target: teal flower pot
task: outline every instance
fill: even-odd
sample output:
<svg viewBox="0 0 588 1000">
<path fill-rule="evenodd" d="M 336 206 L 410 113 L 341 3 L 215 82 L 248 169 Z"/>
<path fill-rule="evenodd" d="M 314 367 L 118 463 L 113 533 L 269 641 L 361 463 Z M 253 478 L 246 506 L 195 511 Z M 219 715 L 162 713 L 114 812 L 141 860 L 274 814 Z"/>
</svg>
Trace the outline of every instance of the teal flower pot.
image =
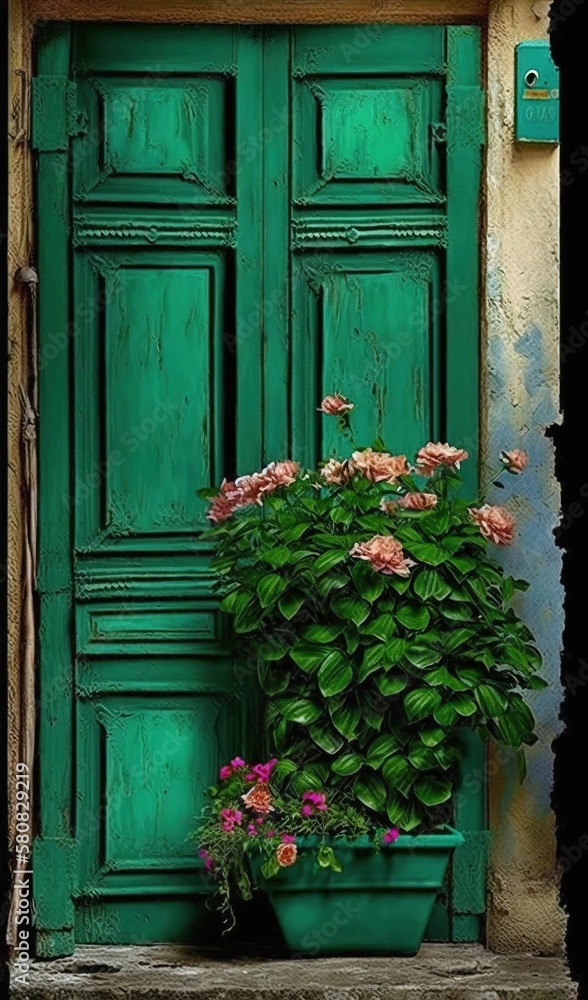
<svg viewBox="0 0 588 1000">
<path fill-rule="evenodd" d="M 375 852 L 368 837 L 353 841 L 340 840 L 331 842 L 343 867 L 342 873 L 318 867 L 315 853 L 307 849 L 319 843 L 318 837 L 298 840 L 299 853 L 296 863 L 267 880 L 261 874 L 262 857 L 250 856 L 255 882 L 267 892 L 288 947 L 292 952 L 307 956 L 343 955 L 350 954 L 415 955 L 420 948 L 437 895 L 442 885 L 452 851 L 463 843 L 462 834 L 446 826 L 442 832 L 414 836 L 401 834 L 396 842 Z"/>
</svg>

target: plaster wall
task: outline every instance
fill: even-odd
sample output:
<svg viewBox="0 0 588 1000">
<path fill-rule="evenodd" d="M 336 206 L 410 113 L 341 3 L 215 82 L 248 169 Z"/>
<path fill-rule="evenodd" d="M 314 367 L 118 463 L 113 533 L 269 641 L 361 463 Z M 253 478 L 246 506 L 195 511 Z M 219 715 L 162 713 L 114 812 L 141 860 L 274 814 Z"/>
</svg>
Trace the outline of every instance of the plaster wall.
<svg viewBox="0 0 588 1000">
<path fill-rule="evenodd" d="M 558 906 L 558 887 L 550 796 L 552 764 L 550 744 L 558 729 L 559 653 L 562 627 L 560 561 L 551 533 L 558 519 L 559 495 L 553 471 L 553 450 L 544 429 L 557 419 L 558 267 L 557 258 L 558 198 L 557 148 L 518 146 L 513 142 L 514 45 L 522 39 L 547 37 L 547 3 L 527 0 L 490 0 L 487 15 L 483 0 L 268 0 L 261 2 L 196 0 L 192 3 L 158 0 L 11 0 L 10 133 L 9 336 L 11 341 L 9 418 L 10 558 L 7 566 L 10 594 L 9 637 L 9 757 L 12 770 L 17 760 L 30 760 L 34 704 L 24 696 L 22 643 L 31 640 L 23 626 L 23 462 L 20 388 L 27 385 L 27 311 L 23 292 L 12 280 L 18 268 L 34 262 L 32 211 L 32 165 L 27 146 L 27 79 L 31 73 L 32 25 L 40 20 L 62 19 L 314 23 L 338 20 L 354 23 L 381 21 L 480 23 L 487 24 L 488 126 L 485 227 L 483 263 L 482 427 L 485 462 L 496 460 L 501 447 L 525 447 L 531 455 L 531 469 L 523 479 L 512 478 L 504 500 L 520 520 L 520 543 L 504 560 L 515 575 L 528 577 L 535 584 L 521 599 L 521 612 L 536 633 L 551 686 L 535 698 L 541 742 L 530 751 L 527 782 L 520 788 L 514 766 L 495 754 L 489 758 L 485 775 L 490 787 L 490 824 L 493 831 L 487 944 L 497 951 L 529 950 L 555 954 L 563 948 L 564 916 Z"/>
</svg>

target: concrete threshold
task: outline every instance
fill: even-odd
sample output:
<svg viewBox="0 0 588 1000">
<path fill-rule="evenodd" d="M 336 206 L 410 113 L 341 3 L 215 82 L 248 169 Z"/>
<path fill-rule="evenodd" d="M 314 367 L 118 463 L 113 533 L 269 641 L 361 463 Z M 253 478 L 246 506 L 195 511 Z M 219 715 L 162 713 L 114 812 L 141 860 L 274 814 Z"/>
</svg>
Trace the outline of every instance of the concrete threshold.
<svg viewBox="0 0 588 1000">
<path fill-rule="evenodd" d="M 138 946 L 82 946 L 69 958 L 31 963 L 27 986 L 12 985 L 11 993 L 15 1000 L 145 1000 L 331 1000 L 505 1000 L 576 1000 L 577 991 L 561 958 L 526 955 L 494 955 L 479 945 L 427 945 L 413 958 L 325 958 L 321 959 L 215 958 L 199 954 L 189 947 L 172 945 Z"/>
</svg>

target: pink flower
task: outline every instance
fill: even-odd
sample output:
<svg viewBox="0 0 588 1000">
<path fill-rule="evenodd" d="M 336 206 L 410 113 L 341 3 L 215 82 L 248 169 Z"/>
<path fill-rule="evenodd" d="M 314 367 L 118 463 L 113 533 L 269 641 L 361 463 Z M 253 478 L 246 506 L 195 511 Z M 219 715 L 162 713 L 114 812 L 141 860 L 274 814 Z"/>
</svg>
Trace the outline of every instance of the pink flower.
<svg viewBox="0 0 588 1000">
<path fill-rule="evenodd" d="M 241 797 L 247 808 L 261 814 L 265 815 L 274 810 L 272 803 L 272 796 L 266 784 L 260 783 L 251 788 L 248 792 Z"/>
<path fill-rule="evenodd" d="M 219 774 L 220 780 L 226 780 L 230 778 L 233 774 L 233 769 L 231 765 L 225 765 L 220 768 Z"/>
<path fill-rule="evenodd" d="M 259 475 L 264 479 L 266 484 L 264 492 L 271 491 L 279 487 L 291 485 L 295 480 L 297 474 L 300 468 L 300 463 L 290 460 L 273 462 L 264 468 Z"/>
<path fill-rule="evenodd" d="M 500 457 L 505 466 L 508 471 L 515 474 L 519 474 L 524 470 L 527 465 L 529 460 L 526 452 L 519 449 L 515 449 L 511 451 L 502 451 Z"/>
<path fill-rule="evenodd" d="M 350 403 L 343 395 L 336 393 L 324 397 L 318 410 L 328 415 L 340 416 L 349 412 L 354 408 L 354 404 Z"/>
<path fill-rule="evenodd" d="M 302 794 L 302 804 L 300 812 L 305 817 L 313 815 L 319 812 L 323 812 L 327 810 L 326 797 L 325 792 L 307 791 Z"/>
<path fill-rule="evenodd" d="M 223 481 L 218 494 L 211 500 L 209 509 L 206 516 L 215 523 L 220 523 L 232 515 L 236 510 L 249 505 L 262 504 L 264 494 L 282 486 L 286 486 L 293 483 L 300 466 L 298 462 L 288 460 L 271 463 L 259 472 L 239 477 L 233 482 Z"/>
<path fill-rule="evenodd" d="M 203 849 L 198 852 L 198 856 L 204 861 L 204 866 L 206 870 L 210 870 L 212 866 L 214 858 L 205 850 Z"/>
<path fill-rule="evenodd" d="M 503 508 L 486 504 L 480 508 L 470 508 L 469 512 L 472 519 L 478 525 L 483 536 L 498 545 L 507 545 L 514 539 L 515 519 Z"/>
<path fill-rule="evenodd" d="M 267 783 L 269 780 L 274 769 L 278 762 L 277 759 L 272 759 L 265 764 L 257 764 L 251 767 L 251 771 L 247 776 L 247 780 L 258 780 L 261 782 Z"/>
<path fill-rule="evenodd" d="M 293 843 L 281 843 L 276 850 L 276 859 L 281 867 L 285 867 L 293 865 L 295 863 L 297 855 L 297 846 Z"/>
<path fill-rule="evenodd" d="M 239 757 L 235 757 L 230 763 L 232 768 L 236 769 L 241 768 L 246 766 L 245 761 Z"/>
<path fill-rule="evenodd" d="M 251 823 L 247 825 L 246 831 L 249 836 L 256 836 L 258 832 L 258 831 L 257 827 L 252 823 Z"/>
<path fill-rule="evenodd" d="M 285 833 L 281 836 L 282 843 L 288 844 L 295 843 L 295 837 L 296 836 Z"/>
<path fill-rule="evenodd" d="M 222 821 L 221 825 L 223 830 L 227 832 L 232 832 L 235 826 L 241 824 L 243 816 L 241 811 L 230 808 L 222 808 L 220 814 Z"/>
<path fill-rule="evenodd" d="M 417 492 L 413 492 L 402 496 L 398 501 L 399 506 L 409 510 L 414 510 L 421 511 L 433 508 L 437 505 L 438 499 L 437 495 L 433 493 Z"/>
<path fill-rule="evenodd" d="M 394 456 L 386 452 L 374 452 L 370 447 L 353 453 L 351 462 L 353 470 L 358 472 L 373 482 L 395 482 L 398 476 L 409 473 L 410 469 L 406 457 L 402 455 Z"/>
<path fill-rule="evenodd" d="M 374 570 L 389 575 L 395 574 L 405 578 L 410 575 L 410 570 L 416 563 L 405 555 L 401 543 L 391 536 L 375 535 L 368 542 L 356 543 L 348 553 L 353 557 L 368 561 Z"/>
<path fill-rule="evenodd" d="M 260 816 L 255 819 L 255 823 L 260 826 L 261 825 L 265 822 L 265 818 L 264 816 Z"/>
<path fill-rule="evenodd" d="M 332 457 L 321 467 L 320 474 L 327 484 L 332 485 L 341 485 L 349 479 L 353 470 L 347 460 L 340 462 Z"/>
<path fill-rule="evenodd" d="M 382 843 L 387 844 L 393 843 L 397 840 L 399 835 L 399 831 L 397 827 L 390 827 L 382 836 Z"/>
<path fill-rule="evenodd" d="M 420 449 L 416 457 L 416 464 L 418 473 L 425 476 L 431 476 L 438 467 L 442 466 L 460 468 L 460 463 L 468 458 L 468 454 L 465 450 L 456 448 L 446 443 L 434 443 L 430 442 Z"/>
<path fill-rule="evenodd" d="M 266 836 L 269 838 L 271 838 L 275 836 L 275 831 L 270 829 L 266 831 Z"/>
</svg>

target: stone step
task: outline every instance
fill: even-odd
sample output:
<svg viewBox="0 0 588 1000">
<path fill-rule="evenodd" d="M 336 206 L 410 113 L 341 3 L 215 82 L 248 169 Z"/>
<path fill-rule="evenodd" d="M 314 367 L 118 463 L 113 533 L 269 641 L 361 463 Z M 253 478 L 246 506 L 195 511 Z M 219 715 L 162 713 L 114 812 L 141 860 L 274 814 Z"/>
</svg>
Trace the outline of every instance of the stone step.
<svg viewBox="0 0 588 1000">
<path fill-rule="evenodd" d="M 73 957 L 46 962 L 32 961 L 26 985 L 12 984 L 11 995 L 17 1000 L 224 1000 L 418 1000 L 577 1000 L 577 987 L 571 982 L 563 959 L 522 955 L 494 955 L 478 945 L 446 945 L 426 944 L 415 958 L 334 958 L 310 959 L 234 958 L 204 956 L 189 947 L 172 945 L 140 946 L 86 946 L 78 948 Z"/>
</svg>

